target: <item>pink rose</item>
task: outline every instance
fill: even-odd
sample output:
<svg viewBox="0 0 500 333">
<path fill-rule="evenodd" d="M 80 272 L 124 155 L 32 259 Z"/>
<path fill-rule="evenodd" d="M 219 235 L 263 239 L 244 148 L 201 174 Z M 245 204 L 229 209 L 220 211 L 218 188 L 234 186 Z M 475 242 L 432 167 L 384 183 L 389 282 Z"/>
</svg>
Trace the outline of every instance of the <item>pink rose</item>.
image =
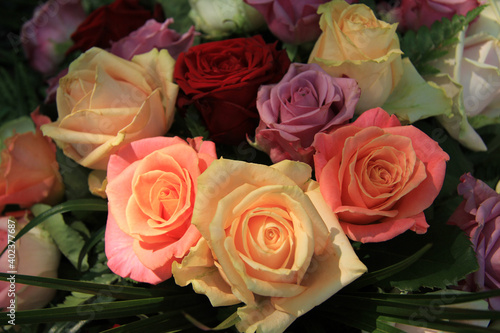
<svg viewBox="0 0 500 333">
<path fill-rule="evenodd" d="M 320 16 L 316 13 L 319 5 L 328 2 L 328 0 L 270 0 L 243 0 L 248 4 L 252 6 L 260 12 L 264 17 L 267 23 L 269 30 L 283 42 L 293 44 L 299 44 L 316 40 L 321 33 L 319 25 L 319 20 Z"/>
<path fill-rule="evenodd" d="M 185 34 L 181 35 L 174 30 L 169 29 L 168 26 L 174 22 L 173 18 L 168 18 L 164 23 L 160 23 L 153 19 L 148 20 L 144 25 L 129 35 L 111 44 L 110 52 L 118 56 L 127 60 L 131 60 L 134 55 L 149 52 L 152 48 L 162 49 L 166 49 L 175 60 L 181 52 L 185 52 L 190 48 L 193 43 L 196 33 L 193 26 Z"/>
<path fill-rule="evenodd" d="M 71 34 L 86 17 L 86 15 L 80 3 L 80 0 L 68 0 L 64 1 L 50 0 L 36 8 L 32 19 L 24 23 L 21 32 L 21 41 L 26 55 L 32 67 L 42 73 L 47 75 L 54 73 L 58 66 L 64 58 L 64 54 L 65 50 L 58 50 L 59 44 L 67 43 L 70 39 Z"/>
<path fill-rule="evenodd" d="M 269 154 L 274 163 L 287 159 L 300 161 L 311 164 L 314 149 L 311 145 L 316 133 L 330 130 L 349 121 L 353 116 L 355 107 L 360 95 L 360 90 L 355 80 L 347 78 L 333 78 L 329 75 L 317 64 L 305 64 L 293 63 L 286 74 L 278 84 L 261 86 L 258 93 L 257 102 L 257 107 L 260 117 L 260 123 L 256 131 L 256 143 L 259 148 Z"/>
<path fill-rule="evenodd" d="M 0 258 L 0 272 L 16 271 L 20 274 L 56 278 L 60 258 L 60 254 L 59 250 L 50 237 L 48 232 L 39 227 L 35 227 L 26 234 L 3 254 Z M 53 297 L 56 291 L 51 289 L 20 284 L 15 284 L 15 297 L 16 310 L 26 310 L 40 308 L 44 307 Z M 29 222 L 26 218 L 27 211 L 8 213 L 16 217 L 8 216 L 0 217 L 0 248 L 5 248 L 8 244 L 9 235 L 13 236 L 25 226 Z M 10 282 L 4 281 L 0 281 L 0 307 L 6 311 L 10 311 L 9 307 L 13 298 L 8 294 L 11 287 Z"/>
<path fill-rule="evenodd" d="M 321 192 L 330 208 L 338 215 L 340 223 L 348 237 L 355 241 L 368 242 L 381 242 L 392 238 L 410 229 L 418 233 L 425 233 L 428 227 L 423 211 L 432 204 L 439 192 L 443 183 L 448 156 L 435 141 L 413 126 L 402 126 L 395 116 L 389 116 L 383 109 L 375 108 L 364 112 L 356 121 L 329 134 L 323 133 L 316 135 L 313 145 L 316 149 L 314 160 L 315 169 Z"/>
<path fill-rule="evenodd" d="M 409 29 L 413 30 L 417 30 L 422 26 L 426 26 L 430 28 L 433 23 L 440 20 L 445 17 L 451 19 L 455 14 L 464 15 L 469 11 L 477 7 L 480 3 L 476 0 L 401 0 L 401 6 L 393 12 L 400 23 L 398 28 L 405 30 Z"/>
<path fill-rule="evenodd" d="M 473 291 L 491 290 L 500 288 L 500 195 L 483 182 L 474 178 L 470 173 L 461 176 L 461 184 L 458 185 L 458 193 L 464 197 L 464 201 L 460 204 L 447 223 L 459 226 L 466 234 L 470 239 L 473 245 L 479 265 L 479 270 L 466 277 L 464 290 Z M 489 299 L 490 307 L 497 311 L 500 311 L 500 297 Z"/>
<path fill-rule="evenodd" d="M 191 224 L 191 217 L 196 196 L 197 177 L 216 159 L 215 145 L 211 142 L 202 142 L 201 137 L 187 142 L 177 137 L 156 137 L 135 141 L 125 146 L 110 157 L 107 172 L 108 183 L 106 191 L 109 202 L 109 211 L 105 237 L 105 250 L 108 260 L 108 265 L 111 270 L 122 277 L 129 277 L 138 281 L 156 284 L 170 278 L 172 262 L 181 260 L 201 236 L 195 226 Z"/>
<path fill-rule="evenodd" d="M 50 138 L 44 137 L 40 130 L 38 129 L 21 133 L 17 133 L 7 138 L 4 142 L 5 147 L 1 152 L 0 175 L 0 213 L 6 204 L 15 204 L 27 209 L 35 203 L 57 204 L 64 194 L 64 187 L 61 176 L 59 173 L 59 166 L 56 160 L 56 148 Z M 33 119 L 38 127 L 44 122 L 49 121 L 47 117 L 44 118 L 35 111 L 33 114 Z"/>
</svg>

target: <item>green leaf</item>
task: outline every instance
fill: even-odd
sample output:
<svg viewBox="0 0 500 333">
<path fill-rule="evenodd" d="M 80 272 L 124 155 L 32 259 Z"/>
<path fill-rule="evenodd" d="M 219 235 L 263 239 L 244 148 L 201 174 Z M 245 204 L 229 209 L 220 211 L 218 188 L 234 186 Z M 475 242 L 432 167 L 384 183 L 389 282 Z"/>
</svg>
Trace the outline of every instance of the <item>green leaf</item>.
<svg viewBox="0 0 500 333">
<path fill-rule="evenodd" d="M 186 125 L 192 136 L 192 137 L 196 137 L 201 136 L 205 140 L 209 138 L 209 133 L 204 124 L 201 118 L 199 113 L 192 104 L 188 109 L 186 113 L 185 120 Z"/>
<path fill-rule="evenodd" d="M 461 333 L 465 333 L 500 332 L 500 331 L 494 330 L 487 328 L 470 325 L 462 323 L 458 323 L 440 320 L 436 320 L 430 321 L 423 318 L 417 320 L 414 318 L 403 318 L 395 316 L 380 316 L 379 319 L 384 321 L 391 322 L 400 323 L 420 327 L 424 327 L 433 329 L 438 330 L 442 330 L 448 332 Z"/>
<path fill-rule="evenodd" d="M 79 256 L 85 244 L 85 240 L 80 233 L 66 224 L 63 218 L 62 214 L 56 214 L 49 217 L 44 223 L 43 228 L 48 231 L 63 255 L 72 263 L 74 267 L 78 269 L 80 268 L 79 261 Z M 38 216 L 44 212 L 48 211 L 51 207 L 43 204 L 37 204 L 31 207 L 31 210 L 35 216 Z M 81 262 L 81 270 L 86 271 L 89 267 L 87 255 L 84 255 Z"/>
<path fill-rule="evenodd" d="M 62 321 L 83 320 L 96 320 L 103 319 L 120 318 L 142 314 L 146 314 L 157 313 L 161 311 L 179 311 L 179 309 L 185 309 L 191 306 L 195 306 L 198 301 L 197 297 L 190 297 L 198 295 L 185 295 L 181 296 L 158 297 L 133 300 L 119 301 L 90 304 L 85 304 L 73 307 L 50 308 L 46 309 L 18 311 L 16 313 L 16 324 L 37 323 L 46 323 Z M 3 315 L 0 319 L 0 325 L 7 325 L 9 317 Z"/>
<path fill-rule="evenodd" d="M 78 200 L 70 200 L 56 206 L 42 213 L 29 222 L 25 227 L 21 229 L 14 239 L 13 242 L 17 241 L 19 239 L 30 230 L 36 226 L 43 222 L 50 217 L 56 214 L 60 214 L 71 211 L 107 211 L 107 202 L 103 200 L 99 199 L 82 199 Z M 1 255 L 7 250 L 7 245 L 0 254 Z"/>
<path fill-rule="evenodd" d="M 467 14 L 467 16 L 455 15 L 451 21 L 444 17 L 441 21 L 435 21 L 430 28 L 422 26 L 417 32 L 410 30 L 400 37 L 401 50 L 404 52 L 404 56 L 409 58 L 421 75 L 424 75 L 436 73 L 436 69 L 428 63 L 443 56 L 448 52 L 447 48 L 458 41 L 457 34 L 465 28 L 483 10 L 485 6 L 479 6 Z"/>
<path fill-rule="evenodd" d="M 402 271 L 410 266 L 422 257 L 432 246 L 431 244 L 428 244 L 412 255 L 395 264 L 373 272 L 368 273 L 359 278 L 351 284 L 347 286 L 346 290 L 359 289 L 367 285 L 374 284 L 388 278 Z"/>
<path fill-rule="evenodd" d="M 190 323 L 177 312 L 170 312 L 167 313 L 156 315 L 130 323 L 122 325 L 118 327 L 103 331 L 102 333 L 142 333 L 146 330 L 150 333 L 155 333 L 176 332 L 185 328 L 191 328 L 192 324 Z"/>
<path fill-rule="evenodd" d="M 436 301 L 440 301 L 439 305 L 447 305 L 464 303 L 487 299 L 492 297 L 496 297 L 500 296 L 500 289 L 490 291 L 476 292 L 461 292 L 451 289 L 449 290 L 445 290 L 441 293 L 411 294 L 380 293 L 370 292 L 343 292 L 342 295 L 371 299 L 389 300 L 393 302 L 398 302 L 416 305 L 435 305 Z"/>
<path fill-rule="evenodd" d="M 186 0 L 156 0 L 162 6 L 165 16 L 174 18 L 174 22 L 169 28 L 173 29 L 180 33 L 185 33 L 193 25 L 193 21 L 189 17 L 189 12 L 191 8 L 189 2 Z"/>
<path fill-rule="evenodd" d="M 56 152 L 56 159 L 58 163 L 59 167 L 59 171 L 63 179 L 65 187 L 65 192 L 66 196 L 69 200 L 73 200 L 80 199 L 91 196 L 89 189 L 88 182 L 88 178 L 90 170 L 82 166 L 77 163 L 72 159 L 63 154 L 62 150 L 58 148 Z"/>
<path fill-rule="evenodd" d="M 109 295 L 114 298 L 123 299 L 136 299 L 154 297 L 169 295 L 180 295 L 180 293 L 169 290 L 164 290 L 160 288 L 155 289 L 117 285 L 113 285 L 91 282 L 69 280 L 65 279 L 41 277 L 17 274 L 16 277 L 16 283 L 43 287 L 66 291 L 72 291 L 95 295 Z M 7 281 L 11 274 L 4 273 L 0 273 L 0 281 Z"/>
<path fill-rule="evenodd" d="M 103 226 L 96 232 L 86 241 L 79 254 L 77 264 L 77 268 L 78 270 L 82 270 L 82 264 L 89 251 L 100 241 L 103 240 L 105 232 L 106 227 L 104 226 Z"/>
<path fill-rule="evenodd" d="M 363 244 L 357 254 L 369 268 L 393 261 L 397 261 L 410 255 L 424 244 L 433 244 L 432 248 L 408 268 L 377 284 L 384 288 L 398 288 L 402 290 L 416 291 L 422 287 L 443 289 L 449 286 L 455 285 L 468 274 L 477 270 L 478 266 L 474 251 L 468 238 L 458 227 L 446 225 L 440 216 L 435 216 L 439 219 L 427 219 L 430 226 L 426 234 L 420 235 L 408 232 L 384 243 Z"/>
</svg>

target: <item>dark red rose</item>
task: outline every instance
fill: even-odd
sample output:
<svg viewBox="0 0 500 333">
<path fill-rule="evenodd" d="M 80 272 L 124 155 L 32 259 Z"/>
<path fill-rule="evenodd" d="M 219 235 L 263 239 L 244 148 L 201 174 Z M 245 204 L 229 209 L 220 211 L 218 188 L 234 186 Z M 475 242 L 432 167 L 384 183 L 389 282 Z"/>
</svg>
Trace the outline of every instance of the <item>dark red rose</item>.
<svg viewBox="0 0 500 333">
<path fill-rule="evenodd" d="M 192 47 L 186 52 L 180 54 L 175 66 L 174 77 L 182 92 L 177 105 L 182 106 L 187 103 L 194 103 L 195 107 L 200 111 L 206 123 L 212 140 L 221 143 L 236 144 L 246 140 L 246 134 L 254 133 L 259 121 L 259 117 L 256 107 L 257 92 L 260 85 L 278 82 L 286 72 L 291 63 L 285 51 L 278 51 L 275 44 L 266 44 L 261 36 L 256 36 L 249 38 L 238 38 L 206 43 Z"/>
<path fill-rule="evenodd" d="M 75 42 L 67 52 L 68 54 L 76 50 L 80 50 L 83 52 L 95 46 L 104 49 L 110 47 L 110 42 L 118 40 L 128 35 L 142 26 L 145 22 L 153 17 L 153 13 L 140 5 L 138 0 L 117 0 L 109 5 L 102 6 L 94 11 L 79 25 L 77 29 L 70 37 Z"/>
</svg>

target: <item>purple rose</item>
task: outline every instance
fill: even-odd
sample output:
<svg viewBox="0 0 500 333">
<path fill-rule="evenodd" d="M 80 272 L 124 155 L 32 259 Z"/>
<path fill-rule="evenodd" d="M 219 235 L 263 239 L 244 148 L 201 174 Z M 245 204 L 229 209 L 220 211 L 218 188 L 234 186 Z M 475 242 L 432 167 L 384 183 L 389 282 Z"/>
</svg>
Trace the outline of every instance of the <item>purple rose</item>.
<svg viewBox="0 0 500 333">
<path fill-rule="evenodd" d="M 314 41 L 318 38 L 321 33 L 319 25 L 319 16 L 317 13 L 318 6 L 330 0 L 243 0 L 248 4 L 255 8 L 264 16 L 270 31 L 282 41 L 286 43 L 297 44 Z"/>
<path fill-rule="evenodd" d="M 22 27 L 20 36 L 23 48 L 31 66 L 38 71 L 46 75 L 54 73 L 59 65 L 65 57 L 65 49 L 64 44 L 69 47 L 70 35 L 87 16 L 81 5 L 79 0 L 50 0 L 35 9 L 32 19 L 26 22 Z"/>
<path fill-rule="evenodd" d="M 153 48 L 162 49 L 167 49 L 171 56 L 176 60 L 180 53 L 188 50 L 193 43 L 196 33 L 193 26 L 185 33 L 181 35 L 174 30 L 169 29 L 168 26 L 174 22 L 173 18 L 168 18 L 164 23 L 160 23 L 152 19 L 148 20 L 143 26 L 116 42 L 112 43 L 110 51 L 111 53 L 127 60 L 131 60 L 134 55 L 150 52 Z"/>
<path fill-rule="evenodd" d="M 257 107 L 260 117 L 260 123 L 256 131 L 256 146 L 270 155 L 271 159 L 275 163 L 285 159 L 290 159 L 312 164 L 312 157 L 314 149 L 311 145 L 317 132 L 331 131 L 336 127 L 346 123 L 353 117 L 355 107 L 360 95 L 360 90 L 355 80 L 347 78 L 333 78 L 325 72 L 316 64 L 306 64 L 292 63 L 285 75 L 279 83 L 271 85 L 264 85 L 260 87 L 257 98 Z"/>
<path fill-rule="evenodd" d="M 463 288 L 468 291 L 476 291 L 500 289 L 500 195 L 481 181 L 476 179 L 468 173 L 461 177 L 461 183 L 458 187 L 458 193 L 464 197 L 464 200 L 450 218 L 448 223 L 459 226 L 469 236 L 475 251 L 479 266 L 479 270 L 471 274 L 466 279 Z M 490 307 L 497 311 L 500 310 L 500 297 L 489 298 Z"/>
</svg>

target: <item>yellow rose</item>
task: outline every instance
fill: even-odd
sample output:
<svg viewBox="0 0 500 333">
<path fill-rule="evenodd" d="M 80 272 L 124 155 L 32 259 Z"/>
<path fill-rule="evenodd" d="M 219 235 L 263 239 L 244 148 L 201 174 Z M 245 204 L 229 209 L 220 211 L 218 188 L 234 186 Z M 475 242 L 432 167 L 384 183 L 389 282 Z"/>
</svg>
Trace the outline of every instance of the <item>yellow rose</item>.
<svg viewBox="0 0 500 333">
<path fill-rule="evenodd" d="M 173 122 L 178 86 L 172 83 L 175 60 L 164 50 L 159 51 L 154 49 L 147 53 L 135 56 L 130 62 L 98 48 L 92 48 L 83 54 L 70 65 L 68 74 L 60 79 L 57 97 L 58 121 L 40 127 L 45 135 L 51 137 L 67 156 L 88 168 L 105 170 L 110 155 L 123 145 L 142 138 L 165 135 Z"/>
<path fill-rule="evenodd" d="M 221 159 L 213 162 L 198 179 L 198 190 L 192 220 L 203 237 L 182 262 L 173 264 L 173 273 L 176 283 L 182 286 L 191 283 L 196 292 L 206 294 L 214 306 L 230 305 L 242 302 L 246 304 L 237 311 L 240 320 L 236 325 L 238 330 L 246 332 L 282 332 L 297 318 L 324 301 L 365 272 L 366 268 L 356 256 L 336 217 L 324 202 L 317 183 L 310 179 L 312 169 L 307 164 L 286 160 L 271 166 Z"/>
<path fill-rule="evenodd" d="M 318 12 L 321 16 L 320 25 L 322 32 L 311 53 L 308 63 L 317 63 L 328 73 L 334 77 L 341 77 L 346 76 L 356 80 L 361 90 L 361 96 L 356 108 L 357 113 L 376 107 L 381 107 L 401 78 L 403 70 L 399 40 L 396 32 L 397 24 L 391 24 L 378 20 L 369 7 L 361 4 L 350 5 L 342 0 L 334 0 L 319 7 Z"/>
</svg>

